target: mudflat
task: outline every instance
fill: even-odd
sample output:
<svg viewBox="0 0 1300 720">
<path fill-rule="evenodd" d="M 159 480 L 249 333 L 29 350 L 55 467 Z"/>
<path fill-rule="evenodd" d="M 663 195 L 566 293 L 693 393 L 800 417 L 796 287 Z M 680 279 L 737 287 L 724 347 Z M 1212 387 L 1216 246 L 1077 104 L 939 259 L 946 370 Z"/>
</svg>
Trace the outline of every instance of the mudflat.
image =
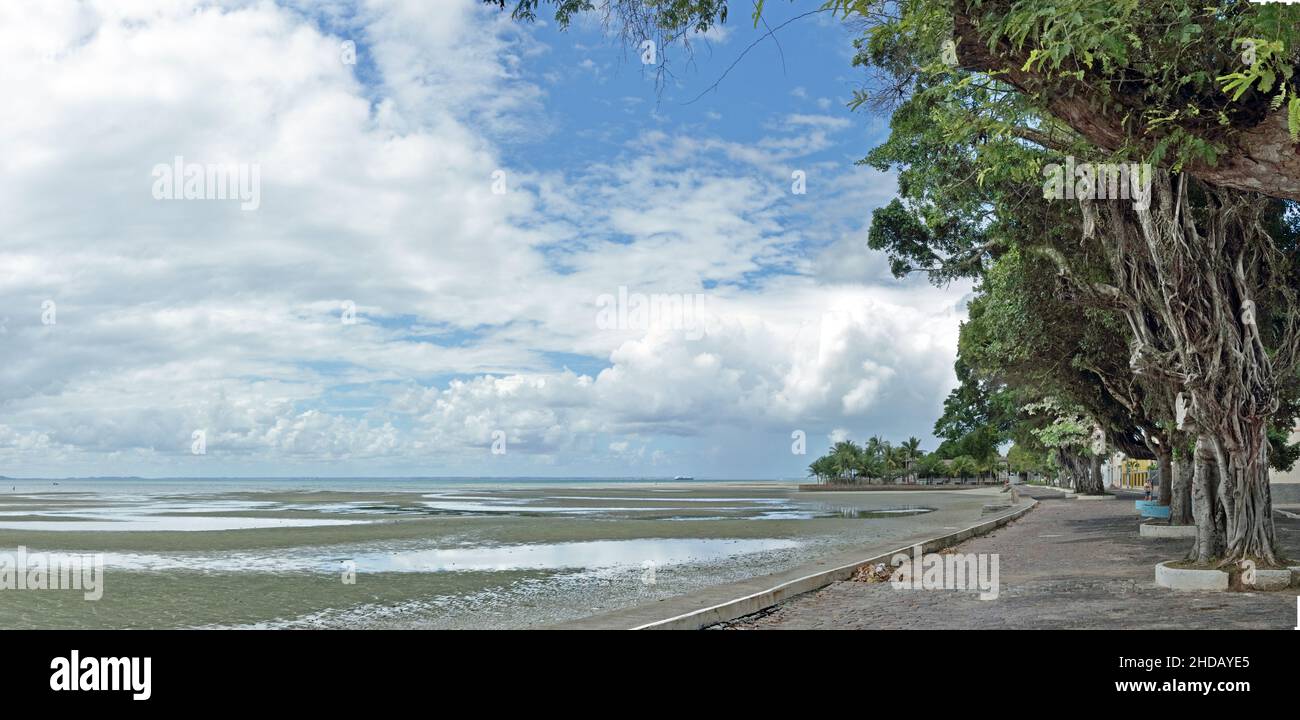
<svg viewBox="0 0 1300 720">
<path fill-rule="evenodd" d="M 104 562 L 103 598 L 90 602 L 76 591 L 0 589 L 0 628 L 275 627 L 530 627 L 574 620 L 801 567 L 820 558 L 842 555 L 968 526 L 982 518 L 989 492 L 864 493 L 800 493 L 793 483 L 751 481 L 671 483 L 580 479 L 524 483 L 427 480 L 303 480 L 285 481 L 207 480 L 200 483 L 135 480 L 21 481 L 0 493 L 0 553 L 28 552 L 95 554 Z"/>
</svg>

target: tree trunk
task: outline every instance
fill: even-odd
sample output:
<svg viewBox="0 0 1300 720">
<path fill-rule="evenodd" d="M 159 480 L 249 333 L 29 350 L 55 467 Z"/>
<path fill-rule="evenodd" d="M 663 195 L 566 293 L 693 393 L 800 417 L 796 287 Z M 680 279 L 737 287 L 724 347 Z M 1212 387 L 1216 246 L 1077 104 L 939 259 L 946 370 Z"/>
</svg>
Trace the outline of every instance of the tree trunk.
<svg viewBox="0 0 1300 720">
<path fill-rule="evenodd" d="M 1187 559 L 1202 563 L 1208 563 L 1221 554 L 1223 536 L 1219 533 L 1216 518 L 1218 514 L 1217 489 L 1219 485 L 1216 456 L 1209 439 L 1203 436 L 1197 440 L 1194 461 L 1194 473 L 1191 491 L 1192 512 L 1197 530 L 1196 543 Z"/>
<path fill-rule="evenodd" d="M 1158 505 L 1167 507 L 1172 505 L 1173 466 L 1172 449 L 1162 445 L 1158 447 L 1157 454 L 1156 480 L 1158 484 Z"/>
<path fill-rule="evenodd" d="M 1195 466 L 1194 458 L 1184 451 L 1180 450 L 1172 456 L 1171 479 L 1170 525 L 1193 525 L 1192 500 L 1192 482 Z"/>
<path fill-rule="evenodd" d="M 1237 562 L 1248 559 L 1275 566 L 1280 564 L 1275 548 L 1275 537 L 1270 496 L 1267 429 L 1264 420 L 1237 423 L 1243 437 L 1232 444 L 1224 443 L 1226 452 L 1221 452 L 1221 465 L 1226 464 L 1224 488 L 1221 492 L 1226 533 L 1224 563 Z"/>
<path fill-rule="evenodd" d="M 995 13 L 1005 6 L 1001 3 L 956 3 L 954 10 L 954 35 L 958 42 L 958 61 L 961 67 L 979 72 L 991 73 L 1029 95 L 1044 98 L 1052 115 L 1070 127 L 1096 146 L 1108 150 L 1120 149 L 1132 137 L 1129 128 L 1135 109 L 1122 101 L 1098 103 L 1094 89 L 1100 78 L 1044 71 L 1048 65 L 1040 63 L 1035 70 L 1030 53 L 1034 47 L 1030 42 L 1018 47 L 1005 38 L 990 46 L 987 35 L 978 30 L 987 13 Z M 1294 152 L 1288 128 L 1286 107 L 1270 111 L 1255 126 L 1236 128 L 1218 141 L 1227 146 L 1217 154 L 1214 162 L 1192 161 L 1187 169 L 1197 177 L 1218 186 L 1300 201 L 1300 155 Z M 1050 148 L 1054 143 L 1047 137 L 1034 137 L 1030 140 Z"/>
<path fill-rule="evenodd" d="M 1079 482 L 1076 487 L 1079 493 L 1090 495 L 1100 495 L 1105 494 L 1105 489 L 1101 471 L 1102 461 L 1101 456 L 1094 456 L 1088 459 L 1088 465 L 1080 475 Z"/>
<path fill-rule="evenodd" d="M 1074 451 L 1058 448 L 1056 450 L 1059 465 L 1063 471 L 1061 477 L 1063 481 L 1057 486 L 1064 486 L 1073 491 L 1081 491 L 1088 483 L 1087 477 L 1089 473 L 1086 458 Z"/>
<path fill-rule="evenodd" d="M 1131 363 L 1136 374 L 1173 385 L 1187 400 L 1187 417 L 1199 430 L 1192 505 L 1199 536 L 1194 554 L 1202 562 L 1216 557 L 1227 563 L 1251 558 L 1273 566 L 1277 560 L 1268 486 L 1266 424 L 1280 407 L 1279 386 L 1300 366 L 1300 297 L 1294 286 L 1292 265 L 1268 231 L 1266 204 L 1261 198 L 1200 184 L 1192 191 L 1187 175 L 1171 176 L 1161 171 L 1153 175 L 1150 193 L 1140 202 L 1125 203 L 1082 200 L 1085 237 L 1098 239 L 1097 247 L 1107 256 L 1116 286 L 1091 285 L 1094 299 L 1113 298 L 1133 331 Z M 1266 303 L 1267 314 L 1257 317 L 1256 301 Z"/>
</svg>

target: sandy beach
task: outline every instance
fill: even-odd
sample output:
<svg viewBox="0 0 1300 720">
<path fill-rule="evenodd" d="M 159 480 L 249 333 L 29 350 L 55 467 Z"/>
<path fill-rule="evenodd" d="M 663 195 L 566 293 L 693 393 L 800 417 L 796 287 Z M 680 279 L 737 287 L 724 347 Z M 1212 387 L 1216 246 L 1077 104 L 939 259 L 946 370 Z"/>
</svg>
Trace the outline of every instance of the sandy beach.
<svg viewBox="0 0 1300 720">
<path fill-rule="evenodd" d="M 102 553 L 105 565 L 104 597 L 93 602 L 72 591 L 0 591 L 0 626 L 14 628 L 317 627 L 329 628 L 504 628 L 545 626 L 706 592 L 711 588 L 794 570 L 820 559 L 894 547 L 905 540 L 978 522 L 989 499 L 983 491 L 912 493 L 799 493 L 793 483 L 743 481 L 686 483 L 611 481 L 458 482 L 438 480 L 163 481 L 88 480 L 84 481 L 14 481 L 0 493 L 0 551 Z"/>
</svg>

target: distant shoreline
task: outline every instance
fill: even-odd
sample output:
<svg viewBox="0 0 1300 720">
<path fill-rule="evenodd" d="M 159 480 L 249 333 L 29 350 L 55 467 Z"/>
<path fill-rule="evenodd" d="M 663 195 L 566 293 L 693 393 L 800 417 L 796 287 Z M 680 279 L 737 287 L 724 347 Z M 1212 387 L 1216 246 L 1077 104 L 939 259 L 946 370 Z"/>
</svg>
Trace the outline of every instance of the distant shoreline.
<svg viewBox="0 0 1300 720">
<path fill-rule="evenodd" d="M 41 482 L 138 481 L 152 482 L 159 481 L 173 482 L 196 481 L 269 481 L 278 482 L 301 481 L 402 481 L 539 482 L 629 482 L 703 484 L 712 483 L 782 483 L 797 484 L 802 478 L 729 478 L 695 477 L 686 480 L 670 476 L 656 477 L 624 476 L 412 476 L 402 475 L 380 476 L 317 476 L 307 475 L 255 476 L 21 476 L 0 476 L 0 482 Z"/>
</svg>

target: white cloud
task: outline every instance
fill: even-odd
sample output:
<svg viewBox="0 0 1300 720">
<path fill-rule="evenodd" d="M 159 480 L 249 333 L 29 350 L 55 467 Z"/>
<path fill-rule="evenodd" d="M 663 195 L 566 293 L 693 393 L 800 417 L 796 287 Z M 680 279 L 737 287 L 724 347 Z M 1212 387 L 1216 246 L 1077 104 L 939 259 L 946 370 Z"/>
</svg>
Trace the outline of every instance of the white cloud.
<svg viewBox="0 0 1300 720">
<path fill-rule="evenodd" d="M 601 164 L 541 169 L 509 161 L 530 144 L 561 143 L 537 63 L 549 50 L 534 33 L 474 1 L 373 0 L 352 12 L 345 4 L 204 3 L 99 1 L 0 7 L 0 91 L 7 103 L 0 117 L 0 211 L 8 225 L 0 256 L 0 457 L 10 474 L 281 474 L 308 467 L 327 472 L 524 473 L 546 468 L 593 473 L 707 462 L 737 468 L 772 433 L 788 438 L 791 427 L 925 426 L 949 385 L 961 291 L 884 281 L 884 262 L 861 247 L 863 219 L 893 190 L 889 176 L 807 160 L 850 124 L 834 115 L 782 115 L 757 143 L 665 130 L 646 131 Z M 150 169 L 178 155 L 199 163 L 257 162 L 261 168 L 261 208 L 242 213 L 236 203 L 152 200 Z M 710 313 L 702 339 L 664 330 L 598 328 L 594 298 L 621 286 L 644 292 L 707 293 Z M 365 78 L 339 58 L 345 38 L 374 69 Z M 808 166 L 809 196 L 788 194 L 792 163 Z M 549 353 L 585 356 L 593 367 L 559 372 Z M 494 430 L 505 430 L 509 451 L 500 459 L 488 453 Z M 191 433 L 207 432 L 208 456 L 190 455 Z M 57 324 L 40 322 L 45 300 L 57 302 Z M 491 191 L 496 170 L 503 170 L 508 193 Z M 357 307 L 357 323 L 341 322 L 348 301 Z"/>
</svg>

